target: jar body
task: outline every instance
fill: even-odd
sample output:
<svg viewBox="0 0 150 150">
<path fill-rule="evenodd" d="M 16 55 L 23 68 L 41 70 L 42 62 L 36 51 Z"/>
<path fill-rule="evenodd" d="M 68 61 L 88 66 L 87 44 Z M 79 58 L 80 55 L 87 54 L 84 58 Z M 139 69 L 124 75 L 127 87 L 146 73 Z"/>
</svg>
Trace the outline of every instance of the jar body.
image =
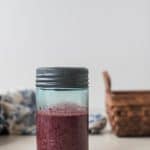
<svg viewBox="0 0 150 150">
<path fill-rule="evenodd" d="M 38 150 L 88 150 L 88 88 L 45 88 L 37 87 L 36 95 L 37 103 L 37 144 Z"/>
</svg>

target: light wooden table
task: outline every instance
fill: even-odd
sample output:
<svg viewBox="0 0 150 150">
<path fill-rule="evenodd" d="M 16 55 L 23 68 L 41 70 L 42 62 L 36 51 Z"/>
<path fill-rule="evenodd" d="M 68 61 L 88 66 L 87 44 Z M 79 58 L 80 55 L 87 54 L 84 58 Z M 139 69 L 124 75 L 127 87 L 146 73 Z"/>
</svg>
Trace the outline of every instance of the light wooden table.
<svg viewBox="0 0 150 150">
<path fill-rule="evenodd" d="M 118 138 L 113 135 L 109 133 L 104 133 L 106 134 L 100 135 L 89 136 L 89 150 L 150 150 L 150 138 Z M 0 150 L 36 150 L 36 141 L 35 136 L 10 136 L 6 137 L 0 137 Z"/>
</svg>

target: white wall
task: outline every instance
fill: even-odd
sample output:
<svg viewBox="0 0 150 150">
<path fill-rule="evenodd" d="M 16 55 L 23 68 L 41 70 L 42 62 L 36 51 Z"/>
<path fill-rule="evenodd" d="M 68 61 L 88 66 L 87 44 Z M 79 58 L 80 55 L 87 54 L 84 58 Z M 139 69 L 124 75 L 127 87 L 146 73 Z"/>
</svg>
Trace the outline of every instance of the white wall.
<svg viewBox="0 0 150 150">
<path fill-rule="evenodd" d="M 102 69 L 108 69 L 111 73 L 113 80 L 113 89 L 150 89 L 150 1 L 148 0 L 95 0 L 31 0 L 1 0 L 0 3 L 0 80 L 0 86 L 1 92 L 5 90 L 28 87 L 34 87 L 35 73 L 35 68 L 41 66 L 87 66 L 90 70 L 90 83 L 91 81 L 90 102 L 91 108 L 93 107 L 104 108 L 104 88 L 101 73 Z"/>
</svg>

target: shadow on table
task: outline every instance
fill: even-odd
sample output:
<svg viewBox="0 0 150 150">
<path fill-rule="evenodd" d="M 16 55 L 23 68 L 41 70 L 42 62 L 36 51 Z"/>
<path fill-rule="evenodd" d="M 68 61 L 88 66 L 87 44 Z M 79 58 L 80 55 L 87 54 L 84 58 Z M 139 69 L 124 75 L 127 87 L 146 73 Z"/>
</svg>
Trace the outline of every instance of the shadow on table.
<svg viewBox="0 0 150 150">
<path fill-rule="evenodd" d="M 111 130 L 106 129 L 101 132 L 102 133 L 96 134 L 92 134 L 94 135 L 90 134 L 90 136 L 105 136 L 110 135 L 112 137 L 113 136 L 120 140 L 124 140 L 128 139 L 132 140 L 133 138 L 133 140 L 137 139 L 135 140 L 142 139 L 149 139 L 150 137 L 150 136 L 141 136 L 137 137 L 139 136 L 124 137 L 119 137 L 113 133 L 112 132 Z"/>
<path fill-rule="evenodd" d="M 14 142 L 20 137 L 17 138 L 16 136 L 14 139 L 14 136 L 0 136 L 0 146 L 3 145 L 8 145 L 6 144 Z"/>
<path fill-rule="evenodd" d="M 110 134 L 112 134 L 111 130 L 108 130 L 106 129 L 104 130 L 98 134 L 88 134 L 91 136 L 102 136 Z"/>
</svg>

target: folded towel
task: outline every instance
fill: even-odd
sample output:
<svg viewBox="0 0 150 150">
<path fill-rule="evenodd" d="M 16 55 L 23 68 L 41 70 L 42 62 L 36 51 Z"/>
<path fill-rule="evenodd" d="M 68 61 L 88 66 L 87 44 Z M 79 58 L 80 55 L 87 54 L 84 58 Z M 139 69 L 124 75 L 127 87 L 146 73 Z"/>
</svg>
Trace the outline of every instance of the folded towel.
<svg viewBox="0 0 150 150">
<path fill-rule="evenodd" d="M 99 134 L 106 126 L 106 122 L 107 122 L 105 117 L 103 115 L 99 114 L 90 114 L 89 117 L 89 133 L 94 134 Z"/>
<path fill-rule="evenodd" d="M 8 93 L 4 95 L 1 95 L 0 100 L 0 134 L 35 134 L 35 116 L 36 106 L 35 102 L 36 102 L 35 96 L 35 92 L 31 90 L 21 90 L 23 91 L 19 91 L 12 93 Z"/>
</svg>

